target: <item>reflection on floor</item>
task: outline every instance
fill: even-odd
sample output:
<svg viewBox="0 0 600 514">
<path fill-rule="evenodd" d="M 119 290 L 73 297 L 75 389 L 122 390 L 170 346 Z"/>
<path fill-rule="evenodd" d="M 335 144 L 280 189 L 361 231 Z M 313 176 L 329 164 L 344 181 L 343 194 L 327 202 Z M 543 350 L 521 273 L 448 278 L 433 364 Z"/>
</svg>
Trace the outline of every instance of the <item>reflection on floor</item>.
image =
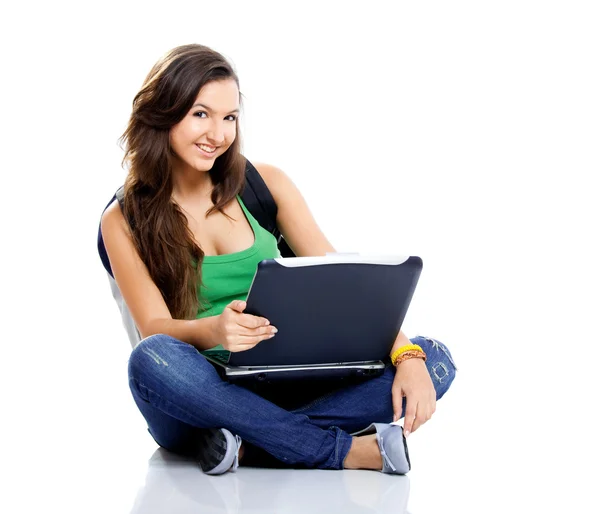
<svg viewBox="0 0 600 514">
<path fill-rule="evenodd" d="M 370 470 L 292 470 L 252 468 L 240 467 L 237 472 L 216 476 L 204 475 L 195 462 L 174 455 L 158 448 L 149 460 L 145 483 L 137 495 L 131 514 L 175 513 L 179 514 L 196 513 L 261 513 L 342 513 L 347 514 L 380 512 L 406 514 L 410 486 L 408 476 L 389 475 Z"/>
</svg>

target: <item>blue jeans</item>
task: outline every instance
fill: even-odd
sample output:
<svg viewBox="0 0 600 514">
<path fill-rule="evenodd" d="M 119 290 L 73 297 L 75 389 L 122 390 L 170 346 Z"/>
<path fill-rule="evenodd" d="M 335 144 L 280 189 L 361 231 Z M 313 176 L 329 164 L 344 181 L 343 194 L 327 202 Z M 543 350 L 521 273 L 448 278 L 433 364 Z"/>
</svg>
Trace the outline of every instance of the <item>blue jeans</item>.
<svg viewBox="0 0 600 514">
<path fill-rule="evenodd" d="M 299 381 L 241 386 L 223 380 L 212 364 L 193 346 L 166 335 L 158 334 L 143 339 L 132 352 L 129 362 L 129 383 L 135 402 L 146 420 L 150 434 L 161 447 L 181 455 L 193 457 L 197 452 L 198 431 L 207 428 L 226 428 L 243 439 L 245 448 L 242 464 L 246 466 L 341 469 L 351 446 L 352 433 L 365 428 L 373 422 L 388 423 L 393 420 L 391 388 L 396 370 L 387 357 L 385 371 L 380 377 L 365 379 L 348 379 L 344 381 Z M 447 391 L 455 376 L 456 368 L 449 350 L 440 341 L 419 336 L 410 340 L 422 347 L 427 355 L 427 366 L 439 400 Z"/>
</svg>

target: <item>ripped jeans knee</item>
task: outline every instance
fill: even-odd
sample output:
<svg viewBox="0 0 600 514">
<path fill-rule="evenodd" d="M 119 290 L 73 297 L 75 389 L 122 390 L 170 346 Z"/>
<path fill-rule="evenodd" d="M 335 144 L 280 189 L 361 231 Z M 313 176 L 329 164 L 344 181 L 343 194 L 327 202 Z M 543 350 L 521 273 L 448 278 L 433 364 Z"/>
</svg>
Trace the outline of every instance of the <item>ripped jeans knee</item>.
<svg viewBox="0 0 600 514">
<path fill-rule="evenodd" d="M 418 336 L 411 339 L 411 342 L 420 346 L 427 355 L 426 365 L 430 375 L 436 391 L 436 399 L 440 399 L 446 392 L 449 388 L 455 377 L 457 369 L 453 358 L 448 348 L 444 344 L 437 340 L 426 336 Z"/>
</svg>

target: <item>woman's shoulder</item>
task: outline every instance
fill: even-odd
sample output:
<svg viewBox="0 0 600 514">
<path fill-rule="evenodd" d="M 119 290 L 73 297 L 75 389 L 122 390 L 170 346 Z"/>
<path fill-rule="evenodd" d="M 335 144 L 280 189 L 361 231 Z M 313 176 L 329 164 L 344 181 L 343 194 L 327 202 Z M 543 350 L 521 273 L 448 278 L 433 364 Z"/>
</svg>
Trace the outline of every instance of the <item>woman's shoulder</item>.
<svg viewBox="0 0 600 514">
<path fill-rule="evenodd" d="M 325 255 L 325 253 L 335 251 L 318 226 L 302 194 L 290 178 L 278 167 L 263 163 L 255 163 L 255 167 L 265 182 L 278 207 L 277 220 L 278 228 L 296 256 Z"/>
<path fill-rule="evenodd" d="M 101 229 L 103 234 L 107 231 L 119 228 L 123 229 L 125 232 L 129 232 L 127 224 L 118 201 L 115 199 L 104 211 L 101 217 Z"/>
<path fill-rule="evenodd" d="M 282 201 L 286 196 L 292 186 L 291 181 L 282 169 L 273 165 L 261 162 L 252 163 L 264 181 L 276 202 L 279 206 L 279 201 Z"/>
<path fill-rule="evenodd" d="M 261 162 L 252 162 L 253 165 L 259 173 L 269 188 L 271 182 L 275 182 L 279 179 L 280 175 L 285 173 L 279 168 L 270 164 L 265 163 Z"/>
</svg>

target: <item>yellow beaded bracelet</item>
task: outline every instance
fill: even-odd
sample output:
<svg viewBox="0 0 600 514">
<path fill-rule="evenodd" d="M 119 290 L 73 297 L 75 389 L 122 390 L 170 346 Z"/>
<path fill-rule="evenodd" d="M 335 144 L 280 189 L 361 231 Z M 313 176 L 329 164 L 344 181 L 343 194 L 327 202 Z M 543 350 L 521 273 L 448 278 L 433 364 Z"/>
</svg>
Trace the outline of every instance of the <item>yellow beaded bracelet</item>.
<svg viewBox="0 0 600 514">
<path fill-rule="evenodd" d="M 395 366 L 398 364 L 397 359 L 403 354 L 407 352 L 421 352 L 423 356 L 418 355 L 426 360 L 426 354 L 419 345 L 413 344 L 409 344 L 399 348 L 392 354 L 391 359 L 393 365 Z M 411 355 L 411 357 L 416 356 L 417 355 Z"/>
</svg>

